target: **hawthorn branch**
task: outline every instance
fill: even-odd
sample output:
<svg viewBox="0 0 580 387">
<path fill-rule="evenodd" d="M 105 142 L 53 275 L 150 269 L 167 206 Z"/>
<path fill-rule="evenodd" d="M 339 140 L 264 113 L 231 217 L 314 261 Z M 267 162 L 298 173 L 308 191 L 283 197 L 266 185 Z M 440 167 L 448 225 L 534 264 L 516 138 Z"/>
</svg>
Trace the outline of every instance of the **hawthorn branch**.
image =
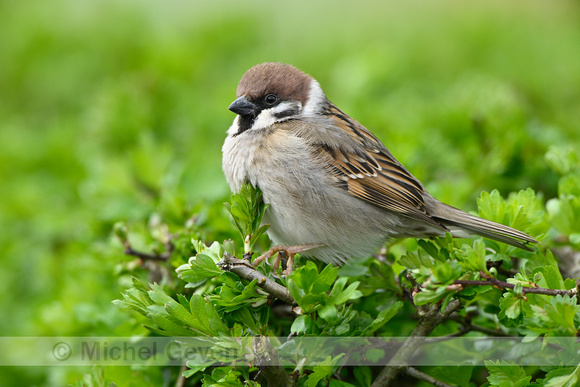
<svg viewBox="0 0 580 387">
<path fill-rule="evenodd" d="M 503 290 L 508 289 L 514 289 L 516 285 L 503 281 L 494 278 L 490 278 L 485 280 L 457 280 L 450 286 L 456 285 L 460 285 L 461 287 L 476 286 L 493 286 Z M 554 289 L 550 289 L 538 287 L 522 287 L 522 294 L 539 294 L 553 296 L 562 295 L 566 295 L 573 296 L 577 294 L 577 289 L 566 290 Z"/>
<path fill-rule="evenodd" d="M 411 367 L 409 367 L 405 369 L 405 373 L 416 378 L 427 382 L 435 386 L 440 387 L 452 387 L 452 386 L 427 374 L 420 371 L 415 368 Z"/>
<path fill-rule="evenodd" d="M 280 360 L 277 352 L 271 345 L 268 337 L 258 335 L 253 338 L 251 347 L 256 359 L 256 365 L 259 370 L 258 376 L 265 382 L 270 386 L 294 386 L 295 384 L 289 376 Z"/>
<path fill-rule="evenodd" d="M 447 337 L 454 337 L 451 335 L 461 336 L 471 331 L 481 332 L 491 336 L 508 337 L 513 336 L 513 334 L 507 333 L 501 330 L 488 328 L 471 323 L 471 321 L 457 314 L 453 314 L 448 318 L 451 320 L 461 324 L 461 330 L 455 334 L 449 335 Z"/>
<path fill-rule="evenodd" d="M 271 295 L 292 306 L 297 306 L 296 302 L 289 292 L 287 288 L 277 283 L 273 280 L 265 276 L 247 261 L 240 260 L 226 252 L 223 261 L 219 264 L 222 270 L 231 272 L 249 281 L 257 280 L 257 285 L 262 289 Z"/>
<path fill-rule="evenodd" d="M 145 261 L 149 260 L 154 261 L 164 261 L 164 262 L 168 260 L 171 254 L 170 250 L 160 254 L 152 253 L 147 253 L 135 250 L 130 246 L 125 248 L 124 254 L 137 257 Z"/>
<path fill-rule="evenodd" d="M 418 306 L 419 322 L 411 334 L 395 354 L 386 367 L 381 372 L 372 385 L 372 387 L 379 387 L 391 385 L 401 371 L 409 371 L 408 362 L 416 351 L 426 340 L 433 330 L 461 306 L 461 302 L 456 299 L 450 302 L 442 314 L 439 305 L 426 305 Z"/>
</svg>

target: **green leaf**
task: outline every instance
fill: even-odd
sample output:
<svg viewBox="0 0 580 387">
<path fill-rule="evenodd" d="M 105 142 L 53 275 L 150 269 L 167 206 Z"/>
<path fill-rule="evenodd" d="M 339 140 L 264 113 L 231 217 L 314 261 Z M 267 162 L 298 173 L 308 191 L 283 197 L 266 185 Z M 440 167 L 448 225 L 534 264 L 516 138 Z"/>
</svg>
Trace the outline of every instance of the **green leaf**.
<svg viewBox="0 0 580 387">
<path fill-rule="evenodd" d="M 548 164 L 553 170 L 562 175 L 566 175 L 572 171 L 577 170 L 580 163 L 578 155 L 573 146 L 556 146 L 552 145 L 549 149 L 545 156 L 545 159 Z"/>
<path fill-rule="evenodd" d="M 245 252 L 250 251 L 253 245 L 260 235 L 262 235 L 269 227 L 269 225 L 261 225 L 262 220 L 266 210 L 267 206 L 262 200 L 262 194 L 260 190 L 251 186 L 250 184 L 246 184 L 241 187 L 239 191 L 231 195 L 229 203 L 224 203 L 225 208 L 229 212 L 231 221 L 239 231 L 243 241 L 249 241 L 249 243 L 244 243 Z"/>
<path fill-rule="evenodd" d="M 175 300 L 165 293 L 162 286 L 158 284 L 155 283 L 151 285 L 151 290 L 147 292 L 149 296 L 154 303 L 160 305 L 171 302 L 175 302 Z"/>
<path fill-rule="evenodd" d="M 471 378 L 474 368 L 470 363 L 463 363 L 459 366 L 455 364 L 451 365 L 446 365 L 444 361 L 443 366 L 434 367 L 433 369 L 429 370 L 428 374 L 444 382 L 448 383 L 452 385 L 461 386 L 470 386 L 469 382 Z"/>
<path fill-rule="evenodd" d="M 210 316 L 207 314 L 206 307 L 207 302 L 201 295 L 193 294 L 190 300 L 190 304 L 191 314 L 198 320 L 199 324 L 202 328 L 201 329 L 209 335 L 214 332 L 210 326 Z"/>
<path fill-rule="evenodd" d="M 356 281 L 349 285 L 346 290 L 343 291 L 334 297 L 331 296 L 332 300 L 335 305 L 339 305 L 344 303 L 350 300 L 357 299 L 362 297 L 362 293 L 357 289 L 360 283 L 360 282 Z"/>
<path fill-rule="evenodd" d="M 382 310 L 369 326 L 362 332 L 361 336 L 369 336 L 373 334 L 395 316 L 404 305 L 402 301 L 398 301 L 386 309 Z"/>
<path fill-rule="evenodd" d="M 416 305 L 423 305 L 429 303 L 434 303 L 450 295 L 455 294 L 455 290 L 447 290 L 445 286 L 439 286 L 434 290 L 426 289 L 422 291 L 415 294 L 413 298 Z"/>
<path fill-rule="evenodd" d="M 320 317 L 325 320 L 331 322 L 336 320 L 338 315 L 338 314 L 337 310 L 334 304 L 330 304 L 321 308 L 318 312 Z"/>
<path fill-rule="evenodd" d="M 490 385 L 495 386 L 507 387 L 514 386 L 522 387 L 528 385 L 532 377 L 527 375 L 521 366 L 510 364 L 503 360 L 496 363 L 486 360 L 485 365 L 490 374 L 487 379 L 490 383 Z"/>
<path fill-rule="evenodd" d="M 534 281 L 538 286 L 550 289 L 564 289 L 564 282 L 560 273 L 557 267 L 549 266 L 541 266 L 543 267 L 538 267 L 533 270 L 532 273 L 534 277 Z M 540 280 L 536 279 L 536 275 L 539 275 L 539 279 Z"/>
<path fill-rule="evenodd" d="M 305 387 L 316 387 L 320 381 L 327 378 L 332 375 L 333 368 L 340 360 L 345 354 L 341 354 L 335 357 L 327 356 L 325 360 L 320 363 L 320 365 L 315 366 L 312 374 L 309 375 L 308 378 L 304 384 Z"/>
<path fill-rule="evenodd" d="M 580 365 L 575 368 L 571 367 L 566 367 L 558 369 L 552 370 L 546 374 L 544 381 L 544 387 L 574 387 L 579 385 L 580 379 Z"/>
<path fill-rule="evenodd" d="M 447 260 L 448 257 L 445 256 L 445 254 L 440 254 L 440 250 L 434 242 L 421 239 L 418 239 L 417 242 L 418 244 L 427 254 L 435 259 L 443 262 Z"/>
<path fill-rule="evenodd" d="M 167 313 L 164 307 L 159 305 L 152 305 L 147 308 L 148 312 L 147 317 L 155 323 L 162 329 L 163 335 L 168 336 L 193 336 L 195 333 L 192 331 L 183 327 L 182 325 L 175 320 L 171 319 Z"/>
<path fill-rule="evenodd" d="M 476 239 L 472 245 L 463 244 L 461 249 L 454 249 L 454 252 L 459 260 L 461 260 L 461 264 L 464 269 L 477 272 L 480 271 L 487 273 L 486 257 L 487 253 L 485 244 L 482 239 Z M 500 257 L 495 259 L 501 259 Z"/>
<path fill-rule="evenodd" d="M 312 293 L 325 293 L 329 291 L 333 283 L 336 279 L 338 274 L 338 268 L 332 265 L 327 265 L 320 273 L 319 275 L 315 277 L 316 279 L 313 284 L 311 289 Z"/>
<path fill-rule="evenodd" d="M 435 260 L 423 250 L 416 250 L 411 252 L 407 252 L 403 257 L 399 259 L 398 263 L 403 266 L 411 269 L 430 268 L 434 266 Z"/>
<path fill-rule="evenodd" d="M 353 367 L 353 372 L 356 380 L 360 386 L 370 386 L 372 383 L 373 379 L 373 375 L 371 370 L 370 367 L 366 366 L 360 366 L 356 367 Z"/>
<path fill-rule="evenodd" d="M 506 318 L 519 321 L 522 317 L 523 299 L 518 297 L 517 299 L 511 292 L 505 292 L 503 297 L 500 301 L 500 307 L 501 311 L 498 316 L 500 319 L 505 317 Z"/>
<path fill-rule="evenodd" d="M 503 224 L 505 219 L 506 207 L 505 201 L 500 195 L 498 190 L 494 190 L 490 193 L 486 192 L 482 192 L 480 196 L 477 200 L 478 207 L 479 211 L 479 216 L 486 219 L 499 223 Z"/>
<path fill-rule="evenodd" d="M 198 253 L 196 256 L 190 259 L 188 264 L 185 264 L 177 268 L 178 277 L 185 281 L 192 283 L 198 282 L 209 278 L 213 278 L 223 273 L 223 271 L 218 268 L 212 255 L 207 253 Z"/>
<path fill-rule="evenodd" d="M 243 307 L 231 312 L 232 316 L 235 321 L 240 321 L 253 332 L 257 334 L 261 331 L 260 327 L 256 323 L 255 319 L 253 317 L 251 312 L 245 307 Z"/>
<path fill-rule="evenodd" d="M 438 262 L 432 270 L 433 272 L 433 277 L 441 284 L 451 283 L 452 282 L 461 276 L 462 270 L 461 264 L 456 261 Z"/>
<path fill-rule="evenodd" d="M 205 327 L 201 324 L 198 319 L 193 316 L 179 303 L 172 301 L 165 304 L 165 308 L 169 315 L 180 322 L 183 325 L 187 325 L 199 331 L 208 334 L 212 333 L 204 330 Z"/>
<path fill-rule="evenodd" d="M 313 322 L 310 316 L 306 315 L 302 315 L 298 317 L 293 321 L 290 331 L 295 334 L 302 333 L 307 333 L 311 331 L 313 324 Z"/>
<path fill-rule="evenodd" d="M 576 288 L 576 281 L 572 279 L 568 278 L 564 280 L 564 289 L 569 290 Z"/>
<path fill-rule="evenodd" d="M 348 277 L 341 277 L 335 282 L 329 294 L 331 298 L 335 298 L 336 296 L 342 292 L 345 286 L 348 281 Z"/>
</svg>

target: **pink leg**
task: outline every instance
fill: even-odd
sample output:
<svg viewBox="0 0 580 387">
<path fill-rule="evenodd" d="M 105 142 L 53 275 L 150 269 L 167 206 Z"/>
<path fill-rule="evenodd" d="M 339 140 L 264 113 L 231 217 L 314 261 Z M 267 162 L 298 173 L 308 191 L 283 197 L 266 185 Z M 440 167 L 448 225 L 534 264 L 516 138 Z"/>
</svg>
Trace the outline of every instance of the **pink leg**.
<svg viewBox="0 0 580 387">
<path fill-rule="evenodd" d="M 315 248 L 325 246 L 322 244 L 304 244 L 302 245 L 291 246 L 287 246 L 277 245 L 272 247 L 266 252 L 260 256 L 255 259 L 252 263 L 254 266 L 258 266 L 262 261 L 270 258 L 274 255 L 282 251 L 286 253 L 288 257 L 287 267 L 282 274 L 287 275 L 292 271 L 293 267 L 293 262 L 295 254 Z M 277 269 L 280 263 L 280 259 L 278 255 L 274 263 L 274 269 Z"/>
</svg>

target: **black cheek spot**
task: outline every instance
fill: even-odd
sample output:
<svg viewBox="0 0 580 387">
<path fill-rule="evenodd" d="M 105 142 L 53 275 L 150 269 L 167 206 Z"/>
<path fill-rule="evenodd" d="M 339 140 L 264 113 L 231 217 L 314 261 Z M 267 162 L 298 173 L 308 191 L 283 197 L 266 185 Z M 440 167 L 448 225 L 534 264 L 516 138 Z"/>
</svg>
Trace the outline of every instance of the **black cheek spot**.
<svg viewBox="0 0 580 387">
<path fill-rule="evenodd" d="M 291 116 L 296 115 L 300 112 L 299 111 L 298 107 L 292 107 L 288 109 L 274 114 L 274 117 L 278 118 L 278 119 L 287 117 Z"/>
</svg>

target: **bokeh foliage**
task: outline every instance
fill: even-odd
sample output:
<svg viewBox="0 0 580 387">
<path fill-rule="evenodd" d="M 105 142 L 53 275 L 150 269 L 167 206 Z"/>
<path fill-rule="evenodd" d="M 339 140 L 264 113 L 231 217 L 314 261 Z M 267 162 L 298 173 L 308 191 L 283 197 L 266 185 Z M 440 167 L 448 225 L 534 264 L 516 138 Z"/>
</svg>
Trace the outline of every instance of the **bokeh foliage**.
<svg viewBox="0 0 580 387">
<path fill-rule="evenodd" d="M 437 198 L 467 210 L 475 210 L 480 192 L 498 188 L 503 195 L 530 187 L 547 201 L 550 220 L 561 226 L 553 234 L 577 235 L 578 218 L 571 218 L 565 208 L 578 209 L 577 173 L 580 144 L 580 5 L 569 0 L 555 4 L 532 1 L 470 3 L 454 1 L 400 3 L 304 2 L 280 3 L 244 2 L 172 3 L 56 0 L 52 1 L 0 2 L 0 275 L 2 318 L 0 322 L 1 335 L 127 335 L 144 332 L 137 317 L 120 311 L 110 303 L 131 285 L 131 274 L 147 279 L 147 272 L 122 253 L 122 247 L 110 234 L 115 221 L 127 220 L 134 248 L 164 250 L 159 235 L 188 223 L 187 231 L 206 241 L 223 240 L 236 234 L 222 205 L 229 193 L 221 171 L 221 143 L 233 116 L 226 108 L 234 97 L 235 86 L 246 68 L 263 61 L 282 61 L 296 65 L 319 79 L 329 98 L 375 133 Z M 0 385 L 17 378 L 24 384 L 61 384 L 75 381 L 82 370 L 48 369 L 2 369 Z M 107 370 L 106 379 L 144 384 L 132 379 L 132 371 L 121 367 Z M 162 384 L 163 374 L 147 373 L 151 385 Z M 180 248 L 184 257 L 193 248 L 184 242 Z"/>
</svg>

